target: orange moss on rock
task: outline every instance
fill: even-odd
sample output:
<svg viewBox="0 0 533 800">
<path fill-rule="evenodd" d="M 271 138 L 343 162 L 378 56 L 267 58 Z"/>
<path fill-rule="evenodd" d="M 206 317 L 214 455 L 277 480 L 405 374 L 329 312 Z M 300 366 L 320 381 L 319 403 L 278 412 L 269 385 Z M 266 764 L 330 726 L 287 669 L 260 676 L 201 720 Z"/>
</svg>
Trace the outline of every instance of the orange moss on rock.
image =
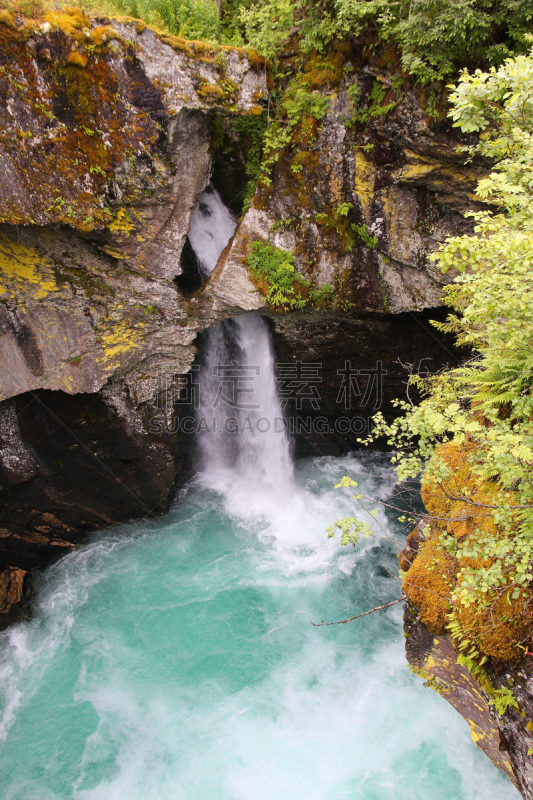
<svg viewBox="0 0 533 800">
<path fill-rule="evenodd" d="M 110 41 L 115 40 L 123 41 L 121 35 L 110 25 L 106 25 L 102 26 L 99 26 L 91 30 L 90 35 L 91 42 L 96 46 L 101 46 Z"/>
<path fill-rule="evenodd" d="M 79 8 L 73 7 L 68 7 L 60 10 L 50 9 L 44 16 L 44 21 L 50 25 L 52 29 L 61 31 L 73 39 L 79 44 L 88 40 L 91 23 L 89 17 L 84 14 Z"/>
<path fill-rule="evenodd" d="M 29 47 L 19 29 L 0 25 L 0 93 L 4 99 L 0 112 L 0 127 L 4 133 L 1 143 L 8 181 L 16 174 L 16 183 L 4 187 L 12 201 L 2 203 L 0 222 L 15 224 L 62 222 L 86 230 L 103 225 L 112 218 L 102 199 L 103 190 L 115 167 L 131 154 L 149 149 L 158 137 L 157 127 L 147 114 L 135 108 L 122 93 L 113 69 L 112 54 L 104 47 L 98 52 L 80 52 L 76 45 L 79 37 L 70 35 L 69 30 L 82 33 L 85 42 L 90 38 L 79 28 L 90 21 L 78 10 L 69 9 L 61 14 L 49 13 L 51 30 L 40 33 Z M 124 59 L 130 58 L 127 49 L 123 54 Z"/>
<path fill-rule="evenodd" d="M 0 24 L 4 25 L 13 29 L 16 29 L 16 24 L 12 15 L 5 9 L 0 9 Z"/>
<path fill-rule="evenodd" d="M 304 68 L 304 73 L 302 77 L 302 83 L 306 84 L 310 90 L 331 89 L 337 86 L 342 78 L 344 58 L 340 52 L 333 51 L 325 57 L 319 56 L 315 51 L 312 55 Z"/>
<path fill-rule="evenodd" d="M 67 60 L 69 64 L 82 68 L 86 67 L 88 62 L 88 58 L 77 50 L 72 50 L 69 55 Z"/>
<path fill-rule="evenodd" d="M 423 542 L 416 557 L 408 571 L 403 584 L 404 591 L 411 603 L 419 609 L 420 617 L 432 634 L 439 635 L 445 633 L 450 606 L 450 594 L 455 582 L 456 565 L 453 560 L 443 549 L 436 537 Z"/>
<path fill-rule="evenodd" d="M 455 615 L 467 636 L 476 642 L 481 652 L 503 662 L 518 662 L 522 657 L 524 652 L 518 645 L 529 639 L 533 631 L 533 615 L 531 607 L 531 596 L 508 600 L 506 594 L 496 599 L 489 610 L 481 612 L 475 607 L 457 610 Z"/>
<path fill-rule="evenodd" d="M 491 483 L 478 484 L 472 468 L 477 449 L 471 441 L 459 445 L 452 442 L 440 446 L 437 453 L 453 473 L 441 489 L 433 480 L 422 484 L 422 497 L 429 515 L 426 533 L 410 566 L 406 562 L 405 550 L 400 559 L 402 568 L 408 567 L 402 585 L 409 600 L 419 611 L 421 619 L 433 634 L 446 633 L 447 616 L 451 608 L 451 594 L 463 569 L 468 568 L 480 569 L 490 567 L 494 560 L 482 554 L 451 557 L 440 540 L 442 532 L 451 535 L 463 545 L 481 543 L 487 537 L 505 537 L 510 535 L 496 524 L 490 509 L 465 503 L 458 498 L 466 488 L 473 503 L 489 505 L 495 501 L 497 486 Z M 454 605 L 454 615 L 466 636 L 475 642 L 481 652 L 499 661 L 511 662 L 519 660 L 523 652 L 517 645 L 533 635 L 533 595 L 530 589 L 515 599 L 504 585 L 500 590 L 486 593 L 487 604 L 472 603 L 468 606 Z"/>
</svg>

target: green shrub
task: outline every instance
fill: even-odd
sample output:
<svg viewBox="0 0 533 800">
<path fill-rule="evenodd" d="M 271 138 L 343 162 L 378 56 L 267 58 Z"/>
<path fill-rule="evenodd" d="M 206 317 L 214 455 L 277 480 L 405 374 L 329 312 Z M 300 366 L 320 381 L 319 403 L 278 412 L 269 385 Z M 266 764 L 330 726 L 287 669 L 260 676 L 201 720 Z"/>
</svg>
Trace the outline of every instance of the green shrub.
<svg viewBox="0 0 533 800">
<path fill-rule="evenodd" d="M 328 100 L 319 91 L 310 91 L 303 81 L 302 76 L 298 74 L 288 85 L 279 105 L 279 118 L 275 119 L 265 131 L 263 158 L 260 177 L 263 184 L 267 186 L 271 184 L 270 174 L 274 165 L 278 160 L 284 148 L 291 143 L 294 132 L 298 124 L 305 119 L 320 121 L 325 115 L 328 105 Z M 314 139 L 311 134 L 308 138 L 308 143 Z"/>
<path fill-rule="evenodd" d="M 210 0 L 112 0 L 117 10 L 124 14 L 140 18 L 151 24 L 167 28 L 170 33 L 183 36 L 188 39 L 211 40 L 217 40 L 220 33 L 220 23 L 218 9 L 215 3 Z"/>
<path fill-rule="evenodd" d="M 253 48 L 273 61 L 280 51 L 294 24 L 294 13 L 295 3 L 290 0 L 262 0 L 248 8 L 240 7 L 240 20 L 245 29 L 246 40 Z"/>
<path fill-rule="evenodd" d="M 257 241 L 253 245 L 247 260 L 251 274 L 257 281 L 266 283 L 266 300 L 275 309 L 290 308 L 288 309 L 303 308 L 307 303 L 306 297 L 302 295 L 302 290 L 306 290 L 311 286 L 310 282 L 304 279 L 295 267 L 295 261 L 293 252 L 278 249 L 268 244 Z"/>
<path fill-rule="evenodd" d="M 314 286 L 310 281 L 306 279 L 296 270 L 293 251 L 286 251 L 276 248 L 269 244 L 257 241 L 253 245 L 247 261 L 250 272 L 256 282 L 264 292 L 267 301 L 272 308 L 279 310 L 289 310 L 301 309 L 307 306 L 323 310 L 333 307 L 341 308 L 343 298 L 327 282 L 319 287 Z M 338 284 L 341 289 L 343 284 Z"/>
<path fill-rule="evenodd" d="M 425 85 L 441 81 L 453 75 L 461 66 L 501 64 L 507 56 L 527 50 L 524 36 L 533 26 L 533 3 L 529 0 L 404 0 L 329 0 L 317 3 L 312 0 L 302 0 L 292 4 L 286 0 L 259 0 L 240 12 L 247 41 L 273 60 L 280 54 L 293 25 L 297 23 L 300 34 L 300 47 L 305 52 L 325 52 L 340 39 L 364 36 L 370 46 L 375 46 L 378 39 L 382 42 L 395 41 L 399 46 L 403 68 Z"/>
</svg>

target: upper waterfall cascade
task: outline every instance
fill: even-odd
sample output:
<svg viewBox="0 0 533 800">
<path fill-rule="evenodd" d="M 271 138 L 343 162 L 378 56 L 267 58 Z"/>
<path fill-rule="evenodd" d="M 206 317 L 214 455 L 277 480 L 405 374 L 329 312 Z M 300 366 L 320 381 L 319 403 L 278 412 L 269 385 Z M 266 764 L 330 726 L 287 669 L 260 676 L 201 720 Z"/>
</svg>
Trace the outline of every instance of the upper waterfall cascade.
<svg viewBox="0 0 533 800">
<path fill-rule="evenodd" d="M 207 278 L 216 265 L 220 255 L 234 233 L 237 223 L 235 218 L 223 202 L 219 194 L 212 184 L 209 185 L 200 196 L 198 204 L 194 210 L 188 235 L 189 241 L 198 261 L 199 270 L 203 278 Z"/>
</svg>

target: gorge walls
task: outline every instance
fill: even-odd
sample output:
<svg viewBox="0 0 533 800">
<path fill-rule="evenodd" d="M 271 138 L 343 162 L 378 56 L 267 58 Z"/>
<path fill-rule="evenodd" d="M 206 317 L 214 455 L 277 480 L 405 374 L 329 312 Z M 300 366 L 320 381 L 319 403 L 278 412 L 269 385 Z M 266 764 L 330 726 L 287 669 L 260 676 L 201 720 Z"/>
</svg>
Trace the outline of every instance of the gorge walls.
<svg viewBox="0 0 533 800">
<path fill-rule="evenodd" d="M 392 400 L 403 393 L 408 363 L 434 370 L 458 358 L 453 346 L 431 329 L 429 308 L 439 307 L 441 277 L 434 272 L 427 255 L 448 235 L 466 228 L 462 213 L 471 203 L 477 168 L 464 167 L 452 129 L 427 117 L 420 94 L 406 86 L 392 106 L 387 95 L 392 79 L 385 66 L 360 63 L 358 54 L 345 53 L 334 71 L 318 82 L 325 114 L 280 150 L 268 183 L 262 182 L 210 278 L 194 287 L 184 279 L 196 269 L 186 237 L 198 199 L 211 179 L 235 214 L 241 213 L 247 181 L 247 158 L 254 143 L 237 119 L 256 119 L 262 112 L 268 92 L 266 62 L 250 50 L 209 45 L 164 35 L 135 20 L 89 17 L 72 10 L 38 25 L 7 15 L 0 21 L 2 116 L 0 215 L 0 397 L 1 478 L 0 553 L 2 620 L 15 618 L 31 573 L 84 541 L 86 532 L 127 518 L 164 512 L 177 483 L 188 475 L 190 438 L 178 431 L 182 407 L 173 407 L 201 344 L 201 332 L 226 318 L 257 309 L 271 318 L 279 363 L 320 363 L 319 405 L 288 406 L 293 414 L 323 421 L 295 438 L 297 453 L 342 452 L 355 446 L 378 403 L 365 395 L 375 369 L 384 375 L 379 404 L 389 414 Z M 277 314 L 247 275 L 246 256 L 257 239 L 295 252 L 296 268 L 318 288 L 328 282 L 336 299 L 331 308 Z M 347 366 L 362 373 L 350 407 L 341 391 Z M 362 113 L 375 107 L 375 86 L 382 87 L 383 114 Z M 361 88 L 357 104 L 349 97 L 355 76 Z M 338 417 L 347 418 L 344 428 L 334 428 Z"/>
<path fill-rule="evenodd" d="M 377 409 L 392 417 L 394 399 L 405 395 L 406 376 L 411 368 L 435 372 L 461 358 L 452 341 L 430 325 L 447 316 L 440 299 L 444 277 L 435 271 L 429 256 L 446 237 L 471 230 L 464 213 L 475 206 L 474 190 L 483 165 L 465 162 L 458 135 L 442 116 L 428 115 L 427 98 L 399 75 L 398 65 L 384 53 L 365 61 L 359 51 L 340 48 L 321 61 L 312 55 L 299 78 L 316 95 L 318 112 L 304 109 L 251 194 L 251 160 L 259 158 L 251 122 L 268 116 L 269 78 L 266 61 L 250 50 L 201 43 L 163 34 L 136 20 L 88 16 L 73 8 L 38 24 L 4 12 L 0 17 L 0 602 L 0 628 L 28 613 L 32 577 L 43 567 L 82 544 L 89 532 L 126 519 L 164 514 L 176 488 L 192 474 L 191 437 L 181 424 L 194 410 L 184 401 L 212 326 L 246 312 L 260 311 L 273 332 L 278 375 L 303 386 L 299 402 L 293 391 L 284 409 L 296 455 L 339 454 L 359 446 Z M 502 724 L 465 670 L 455 664 L 449 638 L 431 635 L 412 607 L 405 618 L 409 662 L 471 722 L 474 740 L 529 797 L 527 717 L 512 711 Z M 251 279 L 246 262 L 255 241 L 294 253 L 295 268 L 317 291 L 329 287 L 329 306 L 295 310 L 269 308 L 258 282 Z M 209 277 L 201 271 L 187 235 L 201 196 L 211 182 L 239 224 Z M 529 713 L 529 670 L 523 666 L 496 678 L 523 686 L 521 705 Z"/>
</svg>

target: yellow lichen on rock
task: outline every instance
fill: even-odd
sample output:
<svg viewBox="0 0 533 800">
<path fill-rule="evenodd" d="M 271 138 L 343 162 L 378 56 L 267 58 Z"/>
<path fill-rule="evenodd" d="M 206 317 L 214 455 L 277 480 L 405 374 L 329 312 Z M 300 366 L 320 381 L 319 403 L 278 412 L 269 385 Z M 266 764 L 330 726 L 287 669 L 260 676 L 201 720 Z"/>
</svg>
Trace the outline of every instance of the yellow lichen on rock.
<svg viewBox="0 0 533 800">
<path fill-rule="evenodd" d="M 510 780 L 516 784 L 516 780 L 508 753 L 499 747 L 499 729 L 481 688 L 477 682 L 463 665 L 457 664 L 456 652 L 448 636 L 434 638 L 430 649 L 422 663 L 418 662 L 413 671 L 427 681 L 426 685 L 438 692 L 461 714 L 468 723 L 473 741 Z"/>
<path fill-rule="evenodd" d="M 371 220 L 371 210 L 375 192 L 376 170 L 371 158 L 366 155 L 360 148 L 355 154 L 355 191 L 360 202 L 364 220 L 368 224 Z"/>
<path fill-rule="evenodd" d="M 101 334 L 101 342 L 103 346 L 103 352 L 101 359 L 106 365 L 121 355 L 139 347 L 142 339 L 143 331 L 145 324 L 141 322 L 137 323 L 135 327 L 132 327 L 122 320 L 115 324 Z"/>
<path fill-rule="evenodd" d="M 135 227 L 126 209 L 124 208 L 120 208 L 117 213 L 114 219 L 109 226 L 109 230 L 115 233 L 129 234 Z"/>
<path fill-rule="evenodd" d="M 45 298 L 51 292 L 56 292 L 60 288 L 54 279 L 51 267 L 39 253 L 9 238 L 4 234 L 0 234 L 0 278 L 2 294 L 14 297 L 18 295 L 31 297 L 38 300 Z"/>
</svg>

